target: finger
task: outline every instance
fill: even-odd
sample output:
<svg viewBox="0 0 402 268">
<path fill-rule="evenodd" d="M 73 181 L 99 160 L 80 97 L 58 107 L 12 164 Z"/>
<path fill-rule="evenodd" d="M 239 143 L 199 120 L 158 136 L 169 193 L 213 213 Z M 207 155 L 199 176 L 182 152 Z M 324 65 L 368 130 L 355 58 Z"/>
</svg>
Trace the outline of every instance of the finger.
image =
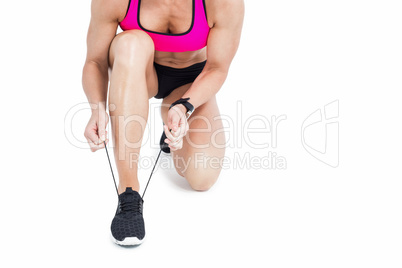
<svg viewBox="0 0 402 268">
<path fill-rule="evenodd" d="M 177 125 L 177 128 L 171 128 L 171 132 L 173 137 L 178 138 L 182 133 L 183 118 L 179 118 Z"/>
<path fill-rule="evenodd" d="M 182 147 L 183 143 L 181 142 L 175 146 L 173 146 L 169 145 L 169 148 L 174 151 L 180 150 Z"/>
<path fill-rule="evenodd" d="M 173 146 L 179 143 L 180 141 L 181 140 L 175 141 L 170 141 L 169 139 L 165 139 L 164 142 L 169 145 Z"/>
<path fill-rule="evenodd" d="M 164 141 L 167 145 L 168 143 L 168 146 L 176 147 L 184 142 L 183 141 L 182 139 L 175 141 L 170 141 L 169 139 L 165 139 Z"/>
<path fill-rule="evenodd" d="M 169 146 L 170 150 L 173 151 L 177 151 L 178 149 L 178 148 L 171 146 Z"/>
<path fill-rule="evenodd" d="M 107 138 L 106 139 L 103 143 L 102 141 L 103 146 L 105 142 L 106 146 L 109 142 L 109 139 Z M 107 133 L 106 136 L 107 137 Z"/>
<path fill-rule="evenodd" d="M 172 141 L 176 141 L 177 139 L 177 137 L 174 137 L 170 131 L 169 130 L 167 126 L 165 124 L 164 126 L 165 134 L 168 140 L 172 142 Z"/>
<path fill-rule="evenodd" d="M 170 141 L 169 139 L 165 139 L 165 143 L 169 144 L 167 145 L 172 145 L 173 146 L 179 142 L 177 141 Z"/>
<path fill-rule="evenodd" d="M 185 119 L 181 122 L 180 127 L 180 133 L 181 137 L 184 137 L 186 134 L 188 129 L 188 125 L 186 119 Z"/>
<path fill-rule="evenodd" d="M 176 137 L 176 141 L 179 141 L 183 139 L 186 134 L 185 127 L 186 126 L 183 126 L 181 127 L 177 130 L 175 134 L 176 134 L 178 135 L 174 137 Z"/>
<path fill-rule="evenodd" d="M 178 144 L 182 141 L 182 140 L 181 136 L 180 138 L 179 136 L 178 139 L 171 141 L 173 140 L 165 139 L 165 143 L 168 143 L 166 144 L 174 146 Z"/>
<path fill-rule="evenodd" d="M 182 138 L 181 140 L 179 140 L 175 142 L 171 142 L 167 143 L 169 146 L 176 147 L 183 143 L 183 142 Z"/>
<path fill-rule="evenodd" d="M 178 126 L 172 126 L 170 127 L 169 128 L 171 133 L 173 137 L 177 137 L 178 135 L 177 130 L 178 132 Z"/>
<path fill-rule="evenodd" d="M 180 138 L 180 134 L 181 134 L 180 128 L 176 129 L 176 131 L 171 130 L 173 131 L 171 131 L 172 135 L 176 140 Z"/>
<path fill-rule="evenodd" d="M 179 127 L 177 131 L 179 133 L 184 136 L 185 135 L 188 128 L 188 122 L 186 117 L 184 116 L 183 115 L 180 119 L 179 123 Z"/>
<path fill-rule="evenodd" d="M 174 136 L 174 140 L 168 140 L 168 142 L 166 143 L 171 144 L 175 144 L 183 140 L 184 135 L 182 134 L 184 134 L 183 131 L 178 130 L 177 135 L 179 136 Z"/>
<path fill-rule="evenodd" d="M 106 140 L 106 114 L 104 112 L 100 112 L 99 116 L 98 129 L 98 134 L 99 138 L 101 141 L 102 142 Z"/>
<path fill-rule="evenodd" d="M 92 152 L 94 152 L 100 149 L 104 148 L 104 144 L 103 143 L 99 144 L 100 145 L 94 143 L 90 140 L 88 140 L 88 143 Z"/>
<path fill-rule="evenodd" d="M 97 131 L 90 129 L 92 130 L 87 131 L 85 135 L 85 137 L 86 137 L 88 141 L 90 141 L 96 145 L 99 145 L 100 143 L 99 137 L 98 136 L 96 132 Z"/>
<path fill-rule="evenodd" d="M 105 148 L 105 145 L 103 141 L 101 144 L 99 144 L 97 149 L 99 149 L 97 150 L 101 149 Z M 106 141 L 105 140 L 105 142 L 106 142 Z"/>
<path fill-rule="evenodd" d="M 170 122 L 170 127 L 172 130 L 172 131 L 176 132 L 179 127 L 180 117 L 181 117 L 179 111 L 178 112 L 177 108 L 173 107 L 172 110 L 172 111 L 174 114 L 175 115 L 171 117 Z"/>
<path fill-rule="evenodd" d="M 181 146 L 182 145 L 182 141 L 180 141 L 178 142 L 169 144 L 168 143 L 169 147 L 173 147 L 176 148 Z"/>
</svg>

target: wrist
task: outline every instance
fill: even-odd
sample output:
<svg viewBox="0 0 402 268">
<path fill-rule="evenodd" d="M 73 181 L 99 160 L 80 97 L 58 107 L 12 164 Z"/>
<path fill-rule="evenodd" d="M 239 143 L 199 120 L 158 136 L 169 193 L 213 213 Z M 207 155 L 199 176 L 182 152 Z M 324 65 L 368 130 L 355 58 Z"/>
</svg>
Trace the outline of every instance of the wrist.
<svg viewBox="0 0 402 268">
<path fill-rule="evenodd" d="M 184 109 L 180 108 L 178 108 L 182 111 L 183 111 L 187 118 L 191 115 L 194 110 L 194 106 L 189 102 L 190 98 L 182 98 L 172 103 L 169 109 L 176 106 L 179 107 L 184 107 Z"/>
<path fill-rule="evenodd" d="M 100 102 L 95 102 L 89 103 L 90 105 L 91 110 L 92 114 L 97 113 L 100 111 L 106 111 L 106 102 L 102 101 L 98 101 Z"/>
<path fill-rule="evenodd" d="M 177 109 L 178 107 L 182 113 L 185 114 L 187 113 L 187 108 L 182 104 L 176 105 Z"/>
</svg>

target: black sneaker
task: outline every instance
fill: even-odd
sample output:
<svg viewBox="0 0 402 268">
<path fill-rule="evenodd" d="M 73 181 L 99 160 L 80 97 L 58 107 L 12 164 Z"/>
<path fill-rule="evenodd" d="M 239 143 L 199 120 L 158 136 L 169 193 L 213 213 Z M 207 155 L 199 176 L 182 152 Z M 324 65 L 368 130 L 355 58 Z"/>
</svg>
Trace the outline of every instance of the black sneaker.
<svg viewBox="0 0 402 268">
<path fill-rule="evenodd" d="M 143 201 L 141 197 L 138 192 L 134 191 L 131 187 L 127 187 L 125 192 L 119 195 L 119 201 L 117 210 L 114 218 L 111 225 L 111 231 L 112 237 L 115 243 L 119 245 L 123 245 L 128 246 L 141 244 L 145 236 L 145 231 L 143 215 L 142 216 Z"/>
<path fill-rule="evenodd" d="M 160 147 L 162 151 L 168 154 L 170 153 L 170 149 L 167 143 L 166 144 L 164 140 L 167 138 L 165 132 L 163 131 L 160 141 Z"/>
</svg>

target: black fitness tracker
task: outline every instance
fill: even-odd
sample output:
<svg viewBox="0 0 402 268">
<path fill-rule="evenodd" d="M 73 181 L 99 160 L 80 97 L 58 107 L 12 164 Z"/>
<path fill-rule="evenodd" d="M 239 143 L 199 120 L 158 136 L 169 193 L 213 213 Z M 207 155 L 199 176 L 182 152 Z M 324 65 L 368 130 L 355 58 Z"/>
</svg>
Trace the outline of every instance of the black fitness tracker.
<svg viewBox="0 0 402 268">
<path fill-rule="evenodd" d="M 194 110 L 194 106 L 189 102 L 187 101 L 191 99 L 189 98 L 182 98 L 178 100 L 174 102 L 173 102 L 169 108 L 170 109 L 174 106 L 180 104 L 181 104 L 185 107 L 187 111 L 186 112 L 187 118 L 189 118 L 191 114 L 192 114 Z"/>
</svg>

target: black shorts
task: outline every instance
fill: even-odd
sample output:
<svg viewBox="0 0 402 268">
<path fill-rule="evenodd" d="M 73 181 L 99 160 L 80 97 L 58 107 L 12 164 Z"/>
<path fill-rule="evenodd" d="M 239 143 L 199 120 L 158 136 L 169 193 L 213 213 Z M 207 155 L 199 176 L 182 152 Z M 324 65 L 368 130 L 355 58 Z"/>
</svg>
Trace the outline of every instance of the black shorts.
<svg viewBox="0 0 402 268">
<path fill-rule="evenodd" d="M 187 67 L 183 68 L 175 68 L 158 64 L 154 62 L 155 69 L 158 77 L 158 92 L 155 98 L 160 99 L 167 97 L 172 91 L 181 86 L 193 82 L 202 71 L 206 63 L 206 59 L 205 61 L 197 63 Z"/>
</svg>

